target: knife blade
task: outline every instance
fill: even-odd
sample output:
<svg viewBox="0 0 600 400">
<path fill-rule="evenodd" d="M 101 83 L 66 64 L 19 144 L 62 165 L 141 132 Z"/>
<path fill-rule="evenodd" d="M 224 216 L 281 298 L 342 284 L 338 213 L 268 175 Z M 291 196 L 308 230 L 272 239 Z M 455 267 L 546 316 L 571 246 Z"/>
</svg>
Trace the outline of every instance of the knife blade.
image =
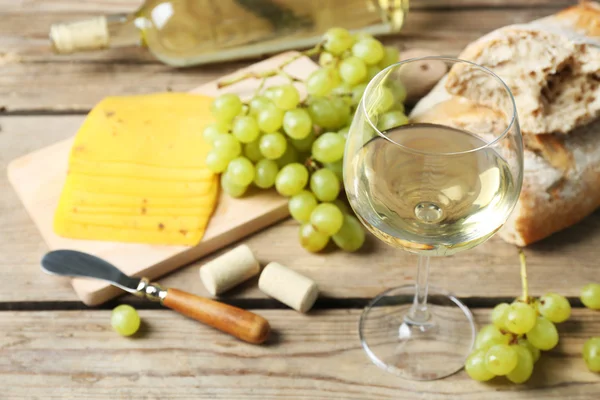
<svg viewBox="0 0 600 400">
<path fill-rule="evenodd" d="M 113 265 L 102 259 L 86 253 L 70 250 L 57 250 L 48 253 L 43 257 L 41 262 L 42 268 L 46 273 L 56 275 L 82 277 L 98 279 L 106 281 L 130 293 L 137 293 L 141 279 L 127 276 Z"/>
<path fill-rule="evenodd" d="M 150 282 L 147 278 L 137 278 L 128 276 L 108 262 L 89 254 L 71 250 L 57 250 L 48 253 L 42 258 L 41 267 L 47 273 L 57 275 L 82 277 L 100 279 L 129 292 L 152 301 L 158 301 L 163 305 L 175 311 L 220 330 L 247 342 L 257 344 L 263 343 L 268 337 L 270 330 L 270 326 L 267 320 L 257 314 L 210 299 L 198 296 L 173 288 L 163 289 L 159 284 Z"/>
</svg>

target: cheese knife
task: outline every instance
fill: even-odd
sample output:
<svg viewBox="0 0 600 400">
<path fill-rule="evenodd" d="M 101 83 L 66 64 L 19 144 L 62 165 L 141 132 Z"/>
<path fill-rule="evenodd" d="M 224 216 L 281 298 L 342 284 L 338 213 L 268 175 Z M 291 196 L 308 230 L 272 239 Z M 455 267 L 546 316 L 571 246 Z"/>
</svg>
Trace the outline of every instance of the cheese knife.
<svg viewBox="0 0 600 400">
<path fill-rule="evenodd" d="M 258 344 L 263 342 L 267 339 L 270 329 L 268 321 L 257 314 L 213 300 L 195 295 L 173 288 L 163 289 L 159 284 L 150 282 L 147 278 L 139 278 L 126 275 L 113 265 L 102 259 L 86 253 L 70 250 L 57 250 L 48 253 L 42 258 L 41 265 L 43 271 L 49 274 L 66 276 L 91 278 L 103 280 L 132 294 L 157 302 L 173 310 L 249 343 Z"/>
</svg>

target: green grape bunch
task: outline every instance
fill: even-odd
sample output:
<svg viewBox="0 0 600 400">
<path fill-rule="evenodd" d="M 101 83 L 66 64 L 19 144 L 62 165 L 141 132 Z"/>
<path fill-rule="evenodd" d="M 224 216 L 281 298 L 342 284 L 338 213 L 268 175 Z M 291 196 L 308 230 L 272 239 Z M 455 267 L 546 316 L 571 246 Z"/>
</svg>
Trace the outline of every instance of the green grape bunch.
<svg viewBox="0 0 600 400">
<path fill-rule="evenodd" d="M 483 326 L 478 333 L 475 340 L 475 349 L 467 359 L 465 365 L 465 371 L 473 379 L 477 381 L 487 381 L 497 376 L 503 376 L 510 381 L 517 384 L 525 383 L 532 375 L 535 363 L 540 359 L 541 351 L 547 351 L 552 349 L 559 343 L 559 336 L 556 324 L 566 321 L 571 316 L 571 305 L 565 297 L 556 293 L 548 293 L 536 299 L 528 296 L 526 267 L 524 254 L 521 250 L 521 275 L 523 282 L 523 295 L 511 303 L 501 303 L 495 306 L 491 314 L 491 324 Z"/>
<path fill-rule="evenodd" d="M 206 157 L 207 168 L 220 175 L 221 190 L 233 197 L 243 197 L 252 186 L 257 190 L 275 189 L 280 195 L 289 198 L 289 214 L 300 224 L 299 240 L 303 248 L 311 252 L 321 251 L 331 242 L 344 251 L 353 252 L 361 248 L 365 240 L 365 233 L 360 222 L 347 205 L 343 189 L 343 155 L 350 122 L 366 88 L 368 81 L 383 69 L 399 60 L 399 51 L 395 48 L 385 46 L 366 32 L 353 34 L 343 28 L 332 28 L 325 33 L 320 44 L 301 54 L 317 56 L 320 67 L 301 82 L 285 73 L 282 65 L 276 70 L 242 76 L 226 82 L 219 82 L 220 88 L 247 78 L 263 78 L 262 82 L 254 96 L 245 103 L 237 95 L 229 93 L 218 96 L 211 105 L 211 111 L 216 121 L 203 129 L 203 138 L 213 147 Z M 379 106 L 383 112 L 382 123 L 386 129 L 408 123 L 403 104 L 407 94 L 405 88 L 395 83 L 384 89 Z M 266 77 L 280 75 L 289 79 L 289 83 L 263 89 Z M 302 85 L 307 95 L 304 99 L 297 86 Z"/>
</svg>

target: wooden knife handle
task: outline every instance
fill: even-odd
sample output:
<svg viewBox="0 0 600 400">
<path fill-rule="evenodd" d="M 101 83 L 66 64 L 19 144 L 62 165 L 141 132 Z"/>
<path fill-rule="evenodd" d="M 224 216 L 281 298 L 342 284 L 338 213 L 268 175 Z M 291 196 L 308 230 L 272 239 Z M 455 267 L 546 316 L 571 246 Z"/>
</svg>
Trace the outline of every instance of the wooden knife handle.
<svg viewBox="0 0 600 400">
<path fill-rule="evenodd" d="M 251 312 L 216 301 L 191 294 L 177 289 L 169 288 L 166 295 L 162 301 L 163 305 L 173 310 L 231 335 L 244 341 L 255 344 L 260 344 L 266 340 L 270 331 L 270 326 L 267 320 L 260 316 Z"/>
</svg>

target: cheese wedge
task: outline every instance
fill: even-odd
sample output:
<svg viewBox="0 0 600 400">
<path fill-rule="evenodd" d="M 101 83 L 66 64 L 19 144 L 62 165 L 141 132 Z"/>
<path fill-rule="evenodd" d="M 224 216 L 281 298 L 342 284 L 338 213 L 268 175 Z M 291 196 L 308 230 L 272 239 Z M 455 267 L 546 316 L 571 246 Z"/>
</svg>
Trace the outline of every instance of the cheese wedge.
<svg viewBox="0 0 600 400">
<path fill-rule="evenodd" d="M 207 168 L 204 161 L 211 147 L 202 139 L 202 130 L 211 120 L 209 108 L 212 99 L 204 96 L 181 93 L 163 93 L 150 95 L 106 98 L 91 111 L 76 136 L 69 160 L 69 171 L 55 215 L 54 230 L 61 236 L 78 239 L 173 245 L 195 245 L 201 240 L 217 201 L 219 188 L 218 177 Z"/>
</svg>

